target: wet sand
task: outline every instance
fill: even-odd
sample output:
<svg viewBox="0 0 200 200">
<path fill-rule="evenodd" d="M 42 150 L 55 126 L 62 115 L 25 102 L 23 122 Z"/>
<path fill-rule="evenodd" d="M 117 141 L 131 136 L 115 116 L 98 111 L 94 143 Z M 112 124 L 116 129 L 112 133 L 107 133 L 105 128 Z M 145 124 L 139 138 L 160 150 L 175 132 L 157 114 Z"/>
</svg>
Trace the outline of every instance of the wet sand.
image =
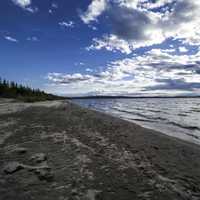
<svg viewBox="0 0 200 200">
<path fill-rule="evenodd" d="M 139 199 L 150 200 L 177 200 L 181 199 L 196 200 L 200 199 L 200 146 L 188 143 L 139 126 L 117 118 L 112 117 L 102 113 L 82 108 L 69 102 L 56 101 L 30 104 L 7 100 L 0 100 L 0 200 L 23 200 L 27 199 L 48 200 L 119 200 L 135 200 Z"/>
</svg>

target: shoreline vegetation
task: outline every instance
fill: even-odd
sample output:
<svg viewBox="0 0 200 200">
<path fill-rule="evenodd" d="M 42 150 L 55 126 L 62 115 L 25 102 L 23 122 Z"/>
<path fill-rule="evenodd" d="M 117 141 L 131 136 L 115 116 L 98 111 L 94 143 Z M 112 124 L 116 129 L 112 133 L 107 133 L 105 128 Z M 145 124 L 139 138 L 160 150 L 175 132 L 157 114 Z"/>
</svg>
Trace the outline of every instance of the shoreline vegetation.
<svg viewBox="0 0 200 200">
<path fill-rule="evenodd" d="M 200 147 L 165 135 L 155 131 L 143 128 L 135 124 L 95 111 L 84 108 L 65 100 L 47 102 L 27 103 L 19 102 L 0 98 L 0 199 L 5 200 L 19 200 L 24 199 L 53 200 L 57 199 L 62 200 L 145 200 L 195 200 L 200 199 Z"/>
<path fill-rule="evenodd" d="M 28 102 L 46 101 L 49 100 L 57 100 L 66 99 L 63 97 L 57 96 L 52 94 L 48 94 L 38 89 L 33 89 L 29 87 L 18 84 L 12 81 L 9 81 L 5 79 L 0 78 L 0 97 L 3 98 L 13 98 L 21 101 Z"/>
</svg>

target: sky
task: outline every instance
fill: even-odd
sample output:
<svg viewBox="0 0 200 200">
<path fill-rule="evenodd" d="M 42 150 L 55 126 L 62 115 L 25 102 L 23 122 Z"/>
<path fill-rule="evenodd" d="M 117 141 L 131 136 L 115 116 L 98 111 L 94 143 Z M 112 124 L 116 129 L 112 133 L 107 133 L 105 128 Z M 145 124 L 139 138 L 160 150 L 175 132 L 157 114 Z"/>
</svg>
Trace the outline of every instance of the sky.
<svg viewBox="0 0 200 200">
<path fill-rule="evenodd" d="M 200 95 L 200 0 L 194 0 L 73 0 L 1 0 L 0 5 L 0 76 L 4 78 L 52 93 L 65 96 L 104 95 L 154 96 L 165 96 L 186 95 L 191 96 Z"/>
</svg>

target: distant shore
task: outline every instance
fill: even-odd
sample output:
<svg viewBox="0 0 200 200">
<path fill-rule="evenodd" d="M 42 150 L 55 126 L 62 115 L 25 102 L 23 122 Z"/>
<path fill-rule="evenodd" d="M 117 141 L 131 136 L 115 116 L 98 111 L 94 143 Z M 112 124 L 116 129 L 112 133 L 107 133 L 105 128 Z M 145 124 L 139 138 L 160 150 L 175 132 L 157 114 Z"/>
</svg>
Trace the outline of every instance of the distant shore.
<svg viewBox="0 0 200 200">
<path fill-rule="evenodd" d="M 101 113 L 80 107 L 68 101 L 55 101 L 31 103 L 24 103 L 12 100 L 0 99 L 0 200 L 19 200 L 24 199 L 53 200 L 57 199 L 62 200 L 79 200 L 117 200 L 148 199 L 157 200 L 176 200 L 182 199 L 195 200 L 200 199 L 200 147 L 162 134 L 155 131 L 143 128 L 135 124 Z"/>
<path fill-rule="evenodd" d="M 200 96 L 115 96 L 117 95 L 113 96 L 106 96 L 98 95 L 96 96 L 78 96 L 70 97 L 66 97 L 66 99 L 139 99 L 154 98 L 152 99 L 161 98 L 165 99 L 168 98 L 200 98 Z"/>
</svg>

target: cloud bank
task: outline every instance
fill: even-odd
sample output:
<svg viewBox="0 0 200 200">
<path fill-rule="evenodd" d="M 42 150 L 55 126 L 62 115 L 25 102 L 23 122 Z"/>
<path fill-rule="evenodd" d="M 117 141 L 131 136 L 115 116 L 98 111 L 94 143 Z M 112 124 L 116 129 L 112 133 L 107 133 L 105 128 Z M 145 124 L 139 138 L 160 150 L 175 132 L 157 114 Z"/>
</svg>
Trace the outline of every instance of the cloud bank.
<svg viewBox="0 0 200 200">
<path fill-rule="evenodd" d="M 77 73 L 73 74 L 49 73 L 47 78 L 54 87 L 60 86 L 68 88 L 75 93 L 83 92 L 88 93 L 95 91 L 96 94 L 118 94 L 131 95 L 138 94 L 143 95 L 147 94 L 149 95 L 170 93 L 170 95 L 187 94 L 198 94 L 200 91 L 200 52 L 198 52 L 194 55 L 174 55 L 164 50 L 154 49 L 141 56 L 135 56 L 131 58 L 127 58 L 109 63 L 105 71 L 99 71 L 98 73 L 82 74 Z"/>
<path fill-rule="evenodd" d="M 104 48 L 110 51 L 114 51 L 116 50 L 128 54 L 135 49 L 161 43 L 170 38 L 183 40 L 186 43 L 192 45 L 200 45 L 200 2 L 195 0 L 160 0 L 156 1 L 142 0 L 95 0 L 88 6 L 88 10 L 80 16 L 84 23 L 88 24 L 97 21 L 99 16 L 103 15 L 105 12 L 109 17 L 108 21 L 111 25 L 110 33 L 108 33 L 101 38 L 94 38 L 93 43 L 88 49 L 95 49 L 99 50 Z"/>
</svg>

